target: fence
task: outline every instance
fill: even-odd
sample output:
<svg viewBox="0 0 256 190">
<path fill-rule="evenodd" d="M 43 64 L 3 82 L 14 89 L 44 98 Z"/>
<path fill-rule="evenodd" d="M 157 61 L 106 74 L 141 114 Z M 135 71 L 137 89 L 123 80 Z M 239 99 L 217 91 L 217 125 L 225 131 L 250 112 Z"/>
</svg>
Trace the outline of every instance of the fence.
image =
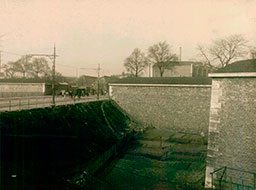
<svg viewBox="0 0 256 190">
<path fill-rule="evenodd" d="M 212 179 L 212 189 L 227 190 L 255 190 L 256 188 L 256 173 L 248 171 L 241 170 L 233 168 L 227 167 L 223 167 L 216 170 L 211 173 Z"/>
<path fill-rule="evenodd" d="M 0 98 L 0 112 L 5 111 L 10 111 L 26 109 L 40 108 L 53 106 L 52 100 L 52 96 L 34 96 L 30 97 L 25 97 L 5 98 Z M 55 97 L 55 104 L 58 105 L 64 105 L 80 103 L 92 101 L 96 101 L 98 97 L 94 96 L 83 97 L 79 98 L 75 97 L 72 98 L 68 96 L 64 97 Z M 98 99 L 101 100 L 105 100 L 110 98 L 106 96 L 102 96 Z"/>
</svg>

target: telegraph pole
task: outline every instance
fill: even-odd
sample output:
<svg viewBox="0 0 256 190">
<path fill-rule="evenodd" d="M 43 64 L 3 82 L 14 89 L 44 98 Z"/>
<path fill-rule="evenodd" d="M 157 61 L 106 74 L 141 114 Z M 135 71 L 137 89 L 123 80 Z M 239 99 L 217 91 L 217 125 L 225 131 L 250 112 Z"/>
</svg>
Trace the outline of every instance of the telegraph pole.
<svg viewBox="0 0 256 190">
<path fill-rule="evenodd" d="M 179 59 L 180 63 L 182 60 L 182 47 L 180 47 L 180 53 L 179 57 L 180 55 Z"/>
<path fill-rule="evenodd" d="M 151 66 L 151 62 L 149 65 L 149 77 L 153 77 L 151 75 L 151 68 L 152 70 Z"/>
<path fill-rule="evenodd" d="M 78 72 L 78 68 L 76 68 L 76 75 L 77 79 L 79 76 Z"/>
<path fill-rule="evenodd" d="M 2 59 L 1 55 L 2 51 L 0 49 L 0 74 L 2 70 Z M 1 34 L 3 35 L 0 35 L 0 40 L 4 35 L 5 37 L 5 34 Z M 1 41 L 2 41 L 2 40 L 1 39 Z"/>
<path fill-rule="evenodd" d="M 49 59 L 53 62 L 52 69 L 52 103 L 54 107 L 55 105 L 55 86 L 56 78 L 55 67 L 56 57 L 59 55 L 56 55 L 56 48 L 54 43 L 54 51 L 53 55 L 51 54 L 27 54 L 26 57 L 27 60 L 27 57 L 33 57 L 37 56 L 42 57 L 46 57 L 51 58 Z"/>
<path fill-rule="evenodd" d="M 1 50 L 0 52 L 0 74 L 2 69 L 1 54 Z"/>
<path fill-rule="evenodd" d="M 27 66 L 28 62 L 28 55 L 25 55 L 25 63 Z M 24 75 L 25 75 L 25 74 L 24 73 Z M 24 77 L 25 79 L 25 76 Z"/>
<path fill-rule="evenodd" d="M 97 83 L 97 100 L 99 100 L 99 86 L 100 72 L 100 64 L 98 64 L 98 69 L 97 70 L 98 74 Z"/>
<path fill-rule="evenodd" d="M 53 94 L 52 98 L 52 102 L 54 107 L 55 105 L 55 66 L 56 52 L 56 48 L 54 43 L 54 49 L 53 60 L 52 73 L 53 77 L 52 86 L 52 93 L 53 91 L 52 96 Z"/>
</svg>

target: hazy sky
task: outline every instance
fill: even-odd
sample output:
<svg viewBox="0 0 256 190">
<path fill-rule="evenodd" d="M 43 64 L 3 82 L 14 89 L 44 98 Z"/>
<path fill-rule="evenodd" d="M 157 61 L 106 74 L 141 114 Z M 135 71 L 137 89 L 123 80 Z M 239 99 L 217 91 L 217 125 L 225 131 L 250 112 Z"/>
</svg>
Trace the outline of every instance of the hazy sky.
<svg viewBox="0 0 256 190">
<path fill-rule="evenodd" d="M 183 49 L 182 60 L 189 60 L 197 58 L 195 48 L 197 44 L 209 44 L 212 39 L 226 36 L 232 34 L 243 34 L 252 44 L 256 45 L 256 0 L 0 0 L 0 34 L 4 34 L 0 42 L 0 50 L 20 54 L 20 55 L 34 53 L 53 53 L 53 44 L 56 43 L 57 53 L 58 55 L 56 69 L 65 75 L 76 76 L 76 68 L 96 68 L 99 63 L 103 69 L 101 75 L 119 74 L 124 71 L 123 60 L 131 53 L 134 48 L 139 48 L 146 51 L 149 46 L 160 41 L 166 41 L 171 45 L 174 52 L 179 53 L 179 48 L 181 45 Z M 10 60 L 19 58 L 18 56 L 5 53 L 2 53 L 2 58 L 4 63 Z M 92 70 L 79 70 L 79 74 L 85 74 L 96 75 L 96 72 Z M 68 67 L 62 65 L 68 65 Z"/>
</svg>

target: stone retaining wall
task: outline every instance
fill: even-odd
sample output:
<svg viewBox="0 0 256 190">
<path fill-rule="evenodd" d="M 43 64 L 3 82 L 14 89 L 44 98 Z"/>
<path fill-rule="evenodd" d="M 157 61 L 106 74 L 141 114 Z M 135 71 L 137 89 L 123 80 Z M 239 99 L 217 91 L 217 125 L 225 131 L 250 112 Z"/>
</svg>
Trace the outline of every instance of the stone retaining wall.
<svg viewBox="0 0 256 190">
<path fill-rule="evenodd" d="M 207 135 L 208 131 L 209 114 L 210 104 L 211 85 L 188 85 L 152 84 L 110 84 L 110 97 L 115 101 L 127 112 L 135 119 L 142 122 L 147 125 L 152 125 L 158 128 L 166 128 L 184 132 L 199 134 L 203 133 Z"/>
</svg>

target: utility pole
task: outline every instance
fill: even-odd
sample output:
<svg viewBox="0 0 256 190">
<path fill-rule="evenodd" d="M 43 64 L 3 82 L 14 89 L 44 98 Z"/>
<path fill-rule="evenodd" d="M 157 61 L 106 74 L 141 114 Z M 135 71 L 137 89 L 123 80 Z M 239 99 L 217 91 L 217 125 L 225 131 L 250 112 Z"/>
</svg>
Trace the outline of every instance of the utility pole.
<svg viewBox="0 0 256 190">
<path fill-rule="evenodd" d="M 53 55 L 51 54 L 28 54 L 27 53 L 26 58 L 29 57 L 35 57 L 39 56 L 40 57 L 46 57 L 51 58 L 49 59 L 53 62 L 52 69 L 52 103 L 54 107 L 55 105 L 55 90 L 56 92 L 55 88 L 56 76 L 55 67 L 56 57 L 59 55 L 56 55 L 56 48 L 54 43 L 54 51 Z"/>
<path fill-rule="evenodd" d="M 182 60 L 182 47 L 180 47 L 180 53 L 179 57 L 180 55 L 179 59 L 180 63 Z"/>
<path fill-rule="evenodd" d="M 100 72 L 100 64 L 98 64 L 98 70 L 97 68 L 98 73 L 97 84 L 97 100 L 99 100 L 99 86 Z"/>
<path fill-rule="evenodd" d="M 2 59 L 1 55 L 2 51 L 0 49 L 0 74 L 2 71 Z M 0 39 L 2 42 L 1 38 L 7 34 L 3 34 L 1 36 L 0 34 Z"/>
<path fill-rule="evenodd" d="M 27 65 L 28 64 L 28 55 L 25 55 L 25 65 Z M 24 76 L 24 79 L 26 76 Z M 26 67 L 24 69 L 25 69 Z M 24 74 L 24 75 L 26 75 Z"/>
<path fill-rule="evenodd" d="M 54 107 L 55 105 L 55 66 L 56 52 L 56 48 L 54 43 L 54 49 L 53 60 L 52 73 L 53 77 L 52 86 L 52 93 L 53 91 L 52 96 L 53 94 L 52 98 L 52 102 Z"/>
<path fill-rule="evenodd" d="M 0 74 L 2 70 L 2 68 L 1 55 L 1 50 L 0 52 Z"/>
<path fill-rule="evenodd" d="M 149 77 L 153 77 L 153 76 L 152 72 L 153 73 L 152 69 L 153 71 L 153 66 L 152 65 L 154 64 L 150 63 L 149 66 Z"/>
</svg>

